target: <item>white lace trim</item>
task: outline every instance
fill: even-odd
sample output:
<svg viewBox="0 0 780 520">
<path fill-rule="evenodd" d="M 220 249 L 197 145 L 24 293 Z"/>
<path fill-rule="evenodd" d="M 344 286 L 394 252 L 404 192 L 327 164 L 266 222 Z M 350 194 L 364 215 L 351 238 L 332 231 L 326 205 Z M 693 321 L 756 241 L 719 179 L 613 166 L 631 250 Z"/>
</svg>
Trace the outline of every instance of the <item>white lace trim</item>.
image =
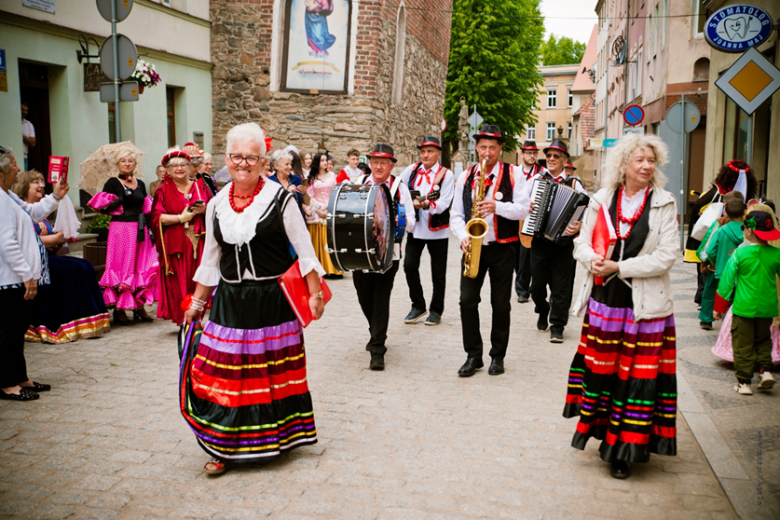
<svg viewBox="0 0 780 520">
<path fill-rule="evenodd" d="M 229 186 L 219 192 L 215 198 L 215 211 L 220 223 L 220 231 L 225 242 L 237 245 L 243 245 L 249 243 L 255 236 L 257 223 L 268 208 L 278 191 L 283 189 L 278 183 L 266 181 L 262 189 L 249 206 L 240 213 L 236 213 L 230 205 Z"/>
</svg>

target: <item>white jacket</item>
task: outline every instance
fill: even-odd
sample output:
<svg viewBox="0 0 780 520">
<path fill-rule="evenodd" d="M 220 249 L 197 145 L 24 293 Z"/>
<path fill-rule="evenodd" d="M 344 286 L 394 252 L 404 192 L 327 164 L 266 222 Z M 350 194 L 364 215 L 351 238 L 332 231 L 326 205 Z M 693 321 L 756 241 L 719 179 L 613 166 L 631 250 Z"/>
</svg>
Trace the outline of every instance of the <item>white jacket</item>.
<svg viewBox="0 0 780 520">
<path fill-rule="evenodd" d="M 41 259 L 38 238 L 33 225 L 33 221 L 38 222 L 45 218 L 57 207 L 58 202 L 52 194 L 35 204 L 29 204 L 20 200 L 13 192 L 6 192 L 0 188 L 0 286 L 22 283 L 31 279 L 39 280 L 41 276 Z"/>
<path fill-rule="evenodd" d="M 676 199 L 668 192 L 653 185 L 652 201 L 649 217 L 649 233 L 644 244 L 636 257 L 619 262 L 619 278 L 630 279 L 633 293 L 634 315 L 636 320 L 666 317 L 673 313 L 673 296 L 669 273 L 680 253 L 680 238 L 677 218 Z M 574 240 L 574 257 L 588 270 L 588 275 L 580 287 L 580 291 L 571 308 L 571 314 L 579 316 L 587 308 L 594 282 L 594 277 L 591 270 L 591 261 L 600 257 L 592 249 L 592 231 L 602 202 L 610 203 L 616 190 L 604 188 L 595 194 L 591 199 L 579 237 Z M 624 283 L 615 278 L 609 283 Z"/>
</svg>

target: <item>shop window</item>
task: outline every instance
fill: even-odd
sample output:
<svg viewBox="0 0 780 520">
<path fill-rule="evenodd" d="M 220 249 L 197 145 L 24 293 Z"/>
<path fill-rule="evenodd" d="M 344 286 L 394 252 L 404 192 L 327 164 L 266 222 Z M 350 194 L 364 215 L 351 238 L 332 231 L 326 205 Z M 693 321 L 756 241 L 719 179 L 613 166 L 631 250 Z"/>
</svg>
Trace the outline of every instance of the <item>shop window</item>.
<svg viewBox="0 0 780 520">
<path fill-rule="evenodd" d="M 749 119 L 748 115 L 739 108 L 731 99 L 727 98 L 725 123 L 724 128 L 724 134 L 723 163 L 733 159 L 745 160 L 747 152 L 748 127 Z"/>
</svg>

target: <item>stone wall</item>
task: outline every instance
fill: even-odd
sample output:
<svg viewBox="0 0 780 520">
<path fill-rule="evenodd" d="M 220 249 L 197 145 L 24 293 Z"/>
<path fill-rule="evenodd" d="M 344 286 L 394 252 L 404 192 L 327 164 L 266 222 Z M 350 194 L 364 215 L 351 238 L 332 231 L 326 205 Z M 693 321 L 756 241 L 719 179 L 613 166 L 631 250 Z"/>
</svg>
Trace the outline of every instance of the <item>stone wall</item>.
<svg viewBox="0 0 780 520">
<path fill-rule="evenodd" d="M 396 34 L 397 5 L 395 1 L 363 0 L 359 3 L 356 60 L 354 80 L 354 95 L 317 95 L 272 91 L 270 79 L 273 0 L 211 1 L 214 120 L 213 129 L 213 149 L 216 164 L 221 164 L 227 131 L 234 125 L 251 121 L 259 123 L 273 139 L 275 149 L 292 143 L 303 151 L 313 152 L 326 149 L 334 156 L 338 167 L 346 163 L 346 152 L 353 147 L 365 155 L 380 141 L 391 143 L 399 157 L 399 165 L 409 163 L 416 155 L 417 140 L 424 134 L 438 135 L 443 113 L 449 41 L 449 12 L 444 23 L 441 4 L 452 5 L 449 0 L 435 0 L 438 10 L 430 12 L 412 9 L 406 10 L 405 68 L 402 102 L 397 106 L 391 105 Z M 437 28 L 423 43 L 418 36 L 433 12 L 438 18 Z"/>
</svg>

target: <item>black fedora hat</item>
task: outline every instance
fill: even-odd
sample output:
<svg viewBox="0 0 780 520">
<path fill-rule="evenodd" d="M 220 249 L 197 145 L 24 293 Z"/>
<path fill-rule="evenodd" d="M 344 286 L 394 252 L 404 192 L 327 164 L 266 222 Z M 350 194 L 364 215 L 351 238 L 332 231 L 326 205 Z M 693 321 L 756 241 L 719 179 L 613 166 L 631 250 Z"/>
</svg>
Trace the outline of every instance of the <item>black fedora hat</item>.
<svg viewBox="0 0 780 520">
<path fill-rule="evenodd" d="M 423 147 L 427 147 L 429 146 L 439 148 L 437 149 L 442 150 L 440 142 L 438 138 L 433 136 L 423 136 L 422 142 L 418 145 L 418 149 L 422 149 Z"/>
<path fill-rule="evenodd" d="M 554 139 L 550 146 L 543 150 L 545 155 L 551 150 L 555 150 L 564 152 L 568 159 L 569 155 L 567 145 L 562 140 Z"/>
<path fill-rule="evenodd" d="M 477 142 L 481 139 L 494 139 L 503 144 L 506 140 L 503 134 L 498 126 L 490 124 L 483 124 L 480 128 L 474 135 L 475 142 Z"/>
<path fill-rule="evenodd" d="M 538 148 L 536 143 L 535 140 L 525 140 L 521 148 L 522 151 L 537 151 L 538 153 Z"/>
<path fill-rule="evenodd" d="M 394 151 L 392 147 L 386 144 L 381 143 L 376 145 L 373 151 L 369 155 L 369 157 L 386 158 L 391 159 L 394 163 L 398 162 L 394 155 Z"/>
</svg>

